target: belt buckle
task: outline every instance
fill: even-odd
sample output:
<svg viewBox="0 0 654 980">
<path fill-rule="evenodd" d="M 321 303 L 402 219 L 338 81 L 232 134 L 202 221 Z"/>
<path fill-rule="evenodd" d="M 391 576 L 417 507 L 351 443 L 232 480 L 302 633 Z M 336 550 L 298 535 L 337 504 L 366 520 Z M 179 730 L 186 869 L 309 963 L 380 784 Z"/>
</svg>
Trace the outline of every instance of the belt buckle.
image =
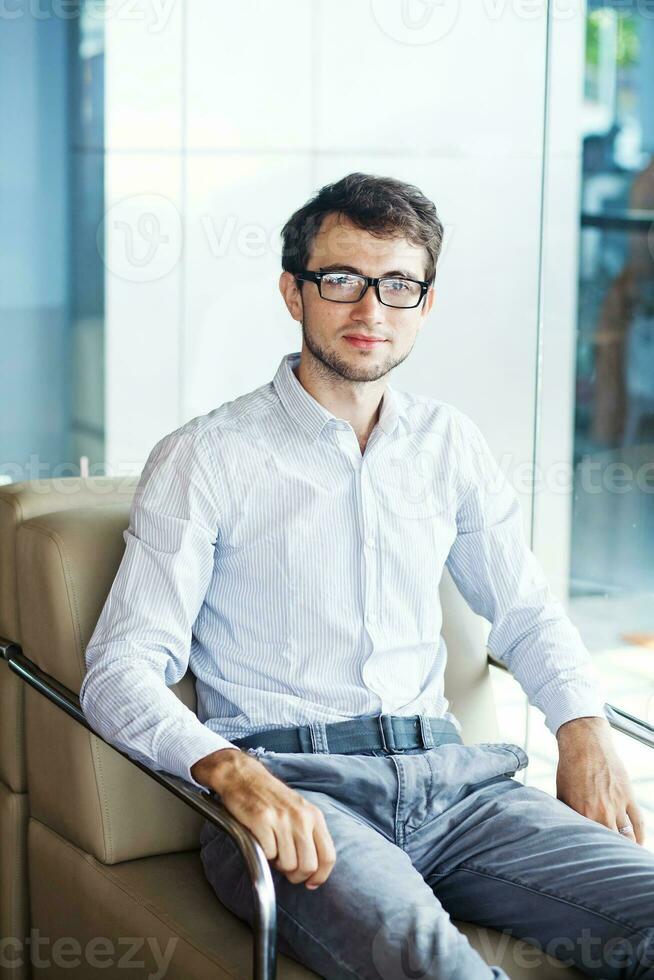
<svg viewBox="0 0 654 980">
<path fill-rule="evenodd" d="M 392 725 L 392 719 L 390 715 L 383 713 L 377 716 L 378 724 L 384 751 L 391 754 L 396 747 Z"/>
</svg>

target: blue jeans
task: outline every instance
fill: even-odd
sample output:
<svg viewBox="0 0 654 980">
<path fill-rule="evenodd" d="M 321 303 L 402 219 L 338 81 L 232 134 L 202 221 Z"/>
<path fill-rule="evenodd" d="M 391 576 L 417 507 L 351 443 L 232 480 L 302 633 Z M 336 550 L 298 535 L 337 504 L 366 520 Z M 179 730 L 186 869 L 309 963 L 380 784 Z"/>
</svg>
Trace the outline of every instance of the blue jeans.
<svg viewBox="0 0 654 980">
<path fill-rule="evenodd" d="M 374 750 L 366 754 L 278 753 L 260 748 L 248 749 L 267 769 L 322 810 L 336 849 L 336 862 L 326 882 L 313 892 L 271 868 L 277 896 L 279 949 L 325 978 L 387 980 L 488 980 L 508 977 L 502 968 L 487 965 L 449 918 L 482 925 L 528 941 L 553 956 L 603 980 L 654 980 L 654 853 L 582 815 L 550 795 L 511 778 L 529 763 L 523 748 L 510 743 L 476 743 L 404 750 L 390 755 Z M 200 840 L 204 872 L 222 904 L 252 926 L 251 888 L 240 853 L 228 835 L 205 821 Z"/>
</svg>

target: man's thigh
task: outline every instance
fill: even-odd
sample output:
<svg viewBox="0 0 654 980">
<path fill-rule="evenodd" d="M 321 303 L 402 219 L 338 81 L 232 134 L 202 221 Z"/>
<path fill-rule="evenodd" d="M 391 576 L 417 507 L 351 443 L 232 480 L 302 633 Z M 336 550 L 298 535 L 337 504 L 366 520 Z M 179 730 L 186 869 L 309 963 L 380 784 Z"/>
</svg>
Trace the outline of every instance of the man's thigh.
<svg viewBox="0 0 654 980">
<path fill-rule="evenodd" d="M 405 845 L 414 863 L 446 909 L 455 918 L 498 929 L 529 940 L 553 956 L 576 965 L 590 976 L 619 980 L 654 980 L 654 852 L 583 816 L 549 794 L 508 778 L 479 789 L 432 824 L 414 833 Z"/>
<path fill-rule="evenodd" d="M 487 965 L 453 924 L 443 906 L 402 849 L 341 803 L 322 793 L 298 789 L 301 794 L 322 809 L 336 849 L 336 862 L 326 882 L 313 892 L 301 884 L 292 884 L 282 873 L 271 867 L 277 900 L 278 948 L 324 977 L 351 980 L 355 977 L 388 980 L 411 976 L 433 980 L 508 980 L 505 973 Z M 206 823 L 201 836 L 201 857 L 206 877 L 223 904 L 238 917 L 253 925 L 251 888 L 241 855 L 227 834 Z M 274 773 L 284 778 L 280 768 Z"/>
</svg>

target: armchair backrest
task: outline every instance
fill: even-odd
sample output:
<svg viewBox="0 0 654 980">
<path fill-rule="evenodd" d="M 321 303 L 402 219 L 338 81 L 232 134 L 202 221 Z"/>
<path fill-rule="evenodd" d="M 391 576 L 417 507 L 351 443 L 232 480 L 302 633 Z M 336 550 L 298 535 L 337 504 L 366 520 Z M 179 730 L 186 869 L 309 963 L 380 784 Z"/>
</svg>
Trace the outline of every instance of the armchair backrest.
<svg viewBox="0 0 654 980">
<path fill-rule="evenodd" d="M 138 481 L 137 477 L 87 479 L 69 478 L 20 482 L 0 487 L 0 638 L 22 645 L 22 639 L 19 616 L 18 595 L 17 535 L 21 525 L 31 519 L 49 513 L 120 502 L 129 504 Z M 0 735 L 0 780 L 15 793 L 27 792 L 24 751 L 23 724 L 23 699 L 24 683 L 6 668 L 6 664 L 0 664 Z"/>
<path fill-rule="evenodd" d="M 2 659 L 0 663 L 0 856 L 0 936 L 23 939 L 29 933 L 29 897 L 27 863 L 27 830 L 29 814 L 25 752 L 25 684 Z M 23 522 L 45 514 L 80 507 L 131 499 L 137 482 L 135 477 L 91 481 L 74 478 L 20 482 L 0 487 L 0 638 L 18 644 L 22 643 L 18 601 L 17 534 Z M 29 967 L 18 965 L 12 973 L 16 980 L 28 977 Z"/>
<path fill-rule="evenodd" d="M 34 690 L 27 689 L 25 711 L 27 770 L 31 815 L 105 864 L 197 848 L 202 819 L 129 761 Z M 121 560 L 124 548 L 123 532 L 129 524 L 129 504 L 121 503 L 44 515 L 24 523 L 18 531 L 18 587 L 23 651 L 34 663 L 72 691 L 78 694 L 85 671 L 84 653 Z M 195 711 L 195 687 L 190 673 L 173 690 Z"/>
<path fill-rule="evenodd" d="M 499 740 L 499 731 L 489 666 L 486 642 L 490 624 L 471 611 L 446 568 L 442 577 L 439 591 L 443 614 L 442 634 L 448 651 L 444 682 L 445 692 L 451 710 L 462 725 L 462 736 L 467 744 L 484 741 Z"/>
</svg>

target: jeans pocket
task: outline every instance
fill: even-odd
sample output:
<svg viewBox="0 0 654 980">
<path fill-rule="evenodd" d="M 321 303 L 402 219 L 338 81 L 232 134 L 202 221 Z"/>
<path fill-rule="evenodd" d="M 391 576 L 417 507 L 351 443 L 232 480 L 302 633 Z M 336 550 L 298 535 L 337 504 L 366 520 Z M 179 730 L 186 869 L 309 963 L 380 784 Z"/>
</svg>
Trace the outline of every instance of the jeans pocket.
<svg viewBox="0 0 654 980">
<path fill-rule="evenodd" d="M 516 772 L 525 768 L 529 763 L 529 758 L 525 750 L 515 743 L 490 743 L 475 743 L 473 748 L 477 747 L 485 751 L 490 766 L 499 770 L 493 775 L 502 775 L 513 776 Z"/>
<path fill-rule="evenodd" d="M 511 777 L 519 770 L 525 768 L 529 761 L 527 755 L 521 747 L 512 743 L 499 743 L 447 744 L 430 749 L 425 756 L 431 770 L 431 784 L 428 794 L 427 808 L 431 812 L 440 812 L 486 784 L 504 777 Z"/>
</svg>

